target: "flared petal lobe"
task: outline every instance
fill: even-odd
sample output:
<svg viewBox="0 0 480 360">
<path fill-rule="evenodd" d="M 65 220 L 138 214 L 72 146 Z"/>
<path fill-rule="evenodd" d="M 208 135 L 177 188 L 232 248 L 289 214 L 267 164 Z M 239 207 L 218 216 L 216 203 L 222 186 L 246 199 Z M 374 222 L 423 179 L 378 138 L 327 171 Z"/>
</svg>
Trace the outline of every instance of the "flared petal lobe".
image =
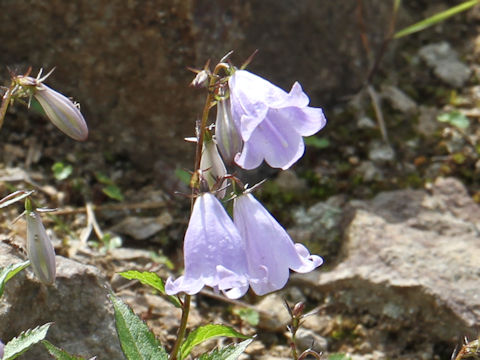
<svg viewBox="0 0 480 360">
<path fill-rule="evenodd" d="M 56 271 L 55 254 L 53 246 L 45 230 L 38 213 L 34 211 L 27 211 L 26 217 L 27 229 L 27 254 L 34 272 L 38 279 L 44 284 L 51 285 L 55 282 Z"/>
<path fill-rule="evenodd" d="M 210 193 L 203 193 L 196 199 L 184 240 L 184 255 L 185 271 L 184 275 L 175 280 L 168 279 L 165 286 L 166 293 L 171 295 L 183 292 L 191 295 L 198 293 L 206 285 L 222 292 L 230 298 L 238 298 L 244 295 L 248 289 L 247 264 L 244 242 L 240 236 L 233 222 L 218 199 Z"/>
<path fill-rule="evenodd" d="M 85 120 L 78 107 L 69 99 L 60 93 L 43 84 L 38 84 L 34 95 L 35 99 L 39 102 L 51 122 L 64 133 L 75 140 L 82 141 L 86 140 L 88 136 L 88 129 Z"/>
<path fill-rule="evenodd" d="M 272 167 L 286 169 L 293 165 L 304 154 L 303 136 L 313 135 L 326 125 L 326 120 L 322 110 L 318 108 L 308 107 L 309 99 L 298 82 L 293 85 L 290 94 L 264 79 L 245 70 L 237 70 L 229 79 L 231 110 L 235 125 L 244 142 L 244 146 L 241 153 L 236 156 L 235 161 L 241 167 L 248 170 L 255 168 L 264 160 Z"/>
<path fill-rule="evenodd" d="M 241 236 L 245 240 L 250 284 L 256 294 L 261 295 L 278 290 L 284 287 L 288 280 L 290 269 L 302 273 L 310 272 L 323 263 L 322 258 L 316 255 L 310 255 L 309 251 L 302 244 L 294 244 L 290 237 L 284 229 L 262 205 L 250 194 L 244 194 L 234 199 L 234 222 Z"/>
</svg>

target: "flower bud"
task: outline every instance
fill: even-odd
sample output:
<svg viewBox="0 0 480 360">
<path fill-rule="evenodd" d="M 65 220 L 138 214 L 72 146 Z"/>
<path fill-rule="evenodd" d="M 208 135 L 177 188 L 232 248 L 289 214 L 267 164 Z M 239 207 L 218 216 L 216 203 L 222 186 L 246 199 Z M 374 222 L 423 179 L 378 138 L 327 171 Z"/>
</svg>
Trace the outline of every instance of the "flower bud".
<svg viewBox="0 0 480 360">
<path fill-rule="evenodd" d="M 217 112 L 215 128 L 215 135 L 220 153 L 227 164 L 233 164 L 235 156 L 238 153 L 242 150 L 242 140 L 232 118 L 229 98 L 219 100 L 217 104 Z"/>
<path fill-rule="evenodd" d="M 69 99 L 60 93 L 39 82 L 33 95 L 39 103 L 52 123 L 64 133 L 75 140 L 82 141 L 86 140 L 88 133 L 88 129 L 85 120 L 78 107 L 79 106 L 75 104 Z"/>
<path fill-rule="evenodd" d="M 227 173 L 225 166 L 219 153 L 215 142 L 212 138 L 208 139 L 206 136 L 203 146 L 202 156 L 200 165 L 200 169 L 204 178 L 206 181 L 210 190 L 214 190 L 221 189 L 217 194 L 219 198 L 223 198 L 226 192 L 225 188 L 227 184 L 226 180 L 222 181 Z"/>
<path fill-rule="evenodd" d="M 38 279 L 44 284 L 51 285 L 54 283 L 56 274 L 55 259 L 55 254 L 53 246 L 45 230 L 38 213 L 28 208 L 31 206 L 26 206 L 27 238 L 27 254 L 34 272 Z"/>
</svg>

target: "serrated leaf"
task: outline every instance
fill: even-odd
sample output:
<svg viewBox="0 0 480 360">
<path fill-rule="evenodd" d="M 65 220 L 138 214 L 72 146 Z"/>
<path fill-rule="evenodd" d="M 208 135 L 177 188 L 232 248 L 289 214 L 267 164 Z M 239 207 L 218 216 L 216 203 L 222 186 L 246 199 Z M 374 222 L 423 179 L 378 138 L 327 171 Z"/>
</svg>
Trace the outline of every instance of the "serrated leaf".
<svg viewBox="0 0 480 360">
<path fill-rule="evenodd" d="M 4 291 L 5 285 L 8 281 L 9 280 L 18 273 L 30 265 L 30 261 L 27 260 L 27 261 L 15 264 L 9 265 L 4 268 L 0 268 L 0 297 L 2 296 Z"/>
<path fill-rule="evenodd" d="M 37 343 L 41 341 L 45 338 L 49 328 L 53 324 L 48 322 L 47 324 L 31 329 L 22 332 L 19 336 L 14 338 L 5 345 L 4 349 L 4 353 L 3 360 L 12 360 L 16 358 L 28 350 L 32 346 Z"/>
<path fill-rule="evenodd" d="M 247 339 L 248 337 L 236 331 L 232 328 L 224 325 L 214 324 L 210 324 L 203 326 L 199 327 L 190 333 L 187 338 L 181 346 L 180 353 L 180 359 L 182 360 L 186 358 L 193 348 L 203 342 L 212 338 L 221 336 L 235 338 Z"/>
<path fill-rule="evenodd" d="M 164 282 L 156 273 L 150 272 L 144 271 L 146 272 L 141 272 L 133 270 L 122 272 L 118 274 L 129 280 L 139 280 L 142 284 L 150 286 L 161 293 L 167 296 L 169 301 L 177 308 L 182 308 L 181 304 L 177 297 L 166 295 L 165 290 Z"/>
<path fill-rule="evenodd" d="M 236 360 L 244 352 L 247 347 L 253 340 L 252 338 L 244 341 L 238 344 L 228 346 L 224 348 L 220 349 L 216 349 L 211 352 L 207 354 L 202 354 L 198 360 Z"/>
<path fill-rule="evenodd" d="M 81 357 L 71 355 L 65 351 L 57 347 L 46 340 L 41 341 L 51 355 L 57 360 L 87 360 Z"/>
<path fill-rule="evenodd" d="M 128 360 L 168 360 L 168 355 L 164 349 L 144 322 L 137 316 L 133 312 L 121 299 L 112 294 L 108 296 L 113 303 L 115 316 L 117 333 L 124 354 Z"/>
<path fill-rule="evenodd" d="M 8 206 L 16 202 L 20 201 L 29 196 L 34 192 L 34 190 L 30 191 L 19 190 L 12 193 L 1 199 L 0 200 L 0 208 L 3 208 Z"/>
<path fill-rule="evenodd" d="M 427 28 L 447 19 L 448 18 L 468 9 L 479 3 L 479 0 L 469 0 L 471 1 L 466 1 L 458 5 L 436 14 L 412 25 L 405 28 L 395 33 L 394 38 L 398 38 L 409 35 Z"/>
</svg>

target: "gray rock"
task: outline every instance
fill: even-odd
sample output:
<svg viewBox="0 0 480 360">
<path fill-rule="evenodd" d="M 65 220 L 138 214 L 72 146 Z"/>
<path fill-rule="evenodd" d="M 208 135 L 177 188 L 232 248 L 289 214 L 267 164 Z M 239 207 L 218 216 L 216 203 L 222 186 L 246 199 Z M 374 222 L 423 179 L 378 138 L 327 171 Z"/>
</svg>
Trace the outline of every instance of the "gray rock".
<svg viewBox="0 0 480 360">
<path fill-rule="evenodd" d="M 112 306 L 107 298 L 109 286 L 101 274 L 95 267 L 85 265 L 62 257 L 57 255 L 57 278 L 54 286 L 48 287 L 40 283 L 29 269 L 18 274 L 7 283 L 6 289 L 0 305 L 0 333 L 4 343 L 22 331 L 50 322 L 54 322 L 49 331 L 47 337 L 49 341 L 71 353 L 88 358 L 96 355 L 100 358 L 116 360 L 124 359 L 118 340 L 115 328 Z M 21 257 L 17 255 L 14 249 L 5 243 L 0 243 L 0 267 L 23 261 Z M 37 345 L 21 357 L 25 360 L 36 360 L 49 358 L 43 345 Z"/>
<path fill-rule="evenodd" d="M 370 201 L 356 201 L 349 204 L 352 209 L 350 222 L 345 231 L 343 249 L 344 259 L 334 268 L 297 278 L 313 287 L 312 293 L 329 300 L 330 307 L 329 314 L 333 314 L 336 307 L 352 314 L 369 314 L 376 318 L 381 329 L 388 329 L 389 333 L 395 336 L 395 348 L 400 349 L 415 343 L 422 352 L 422 344 L 450 343 L 453 349 L 458 337 L 478 336 L 476 327 L 480 322 L 480 297 L 478 293 L 480 246 L 480 208 L 469 196 L 465 188 L 458 180 L 438 178 L 429 192 L 422 190 L 401 190 L 381 193 Z"/>
<path fill-rule="evenodd" d="M 420 106 L 419 110 L 418 123 L 416 124 L 416 128 L 418 132 L 427 137 L 430 137 L 435 134 L 440 127 L 439 121 L 437 119 L 439 112 L 438 108 L 424 106 Z"/>
<path fill-rule="evenodd" d="M 420 57 L 426 62 L 428 66 L 432 68 L 436 76 L 447 84 L 453 87 L 459 88 L 463 87 L 468 80 L 471 74 L 470 68 L 459 60 L 457 52 L 446 42 L 439 42 L 441 43 L 430 44 L 423 47 L 419 50 Z"/>
<path fill-rule="evenodd" d="M 296 344 L 300 352 L 301 352 L 307 349 L 311 349 L 315 351 L 320 353 L 326 351 L 328 347 L 327 339 L 317 334 L 310 329 L 300 328 L 296 334 Z"/>
<path fill-rule="evenodd" d="M 367 116 L 362 116 L 358 119 L 357 124 L 358 128 L 363 129 L 372 129 L 377 127 L 377 125 L 375 121 L 369 117 Z"/>
<path fill-rule="evenodd" d="M 369 152 L 368 156 L 371 161 L 376 164 L 382 164 L 390 162 L 395 159 L 395 153 L 392 147 L 385 143 L 377 141 L 373 141 L 370 145 Z"/>
<path fill-rule="evenodd" d="M 417 109 L 417 105 L 413 99 L 412 99 L 397 87 L 389 85 L 383 85 L 381 91 L 381 96 L 389 102 L 394 109 L 406 114 L 410 114 L 411 115 L 416 113 Z"/>
<path fill-rule="evenodd" d="M 130 216 L 124 219 L 119 223 L 114 226 L 111 230 L 118 233 L 131 236 L 134 240 L 144 240 L 154 235 L 164 229 L 172 223 L 173 219 L 171 215 L 166 211 L 157 217 L 142 217 Z"/>
<path fill-rule="evenodd" d="M 383 171 L 378 167 L 371 161 L 363 161 L 359 166 L 355 168 L 355 173 L 361 176 L 363 180 L 363 181 L 367 182 L 376 181 L 380 181 L 384 180 L 384 178 Z"/>
<path fill-rule="evenodd" d="M 264 329 L 268 331 L 283 332 L 286 328 L 286 326 L 291 322 L 291 318 L 285 305 L 284 300 L 278 293 L 273 293 L 264 297 L 257 305 L 257 307 L 261 315 L 259 324 L 258 325 L 259 328 Z"/>
</svg>

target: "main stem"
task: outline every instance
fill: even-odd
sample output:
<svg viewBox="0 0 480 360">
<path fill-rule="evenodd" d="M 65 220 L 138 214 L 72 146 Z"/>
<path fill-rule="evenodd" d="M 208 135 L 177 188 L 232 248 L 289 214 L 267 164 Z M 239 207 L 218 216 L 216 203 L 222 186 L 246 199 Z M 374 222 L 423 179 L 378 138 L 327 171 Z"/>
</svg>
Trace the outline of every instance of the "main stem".
<svg viewBox="0 0 480 360">
<path fill-rule="evenodd" d="M 208 89 L 208 93 L 202 115 L 196 147 L 194 171 L 190 184 L 192 190 L 191 205 L 191 209 L 193 209 L 195 189 L 198 189 L 199 185 L 198 171 L 200 168 L 205 131 L 208 119 L 209 111 L 214 98 L 214 91 L 213 89 L 217 80 L 216 76 L 220 70 L 229 66 L 223 62 L 216 65 L 216 66 L 210 78 Z M 191 301 L 191 296 L 185 293 L 184 302 L 182 308 L 182 315 L 176 341 L 170 355 L 170 360 L 176 360 L 179 352 L 179 350 L 185 336 Z"/>
<path fill-rule="evenodd" d="M 184 301 L 182 309 L 182 314 L 179 331 L 178 332 L 176 341 L 170 355 L 170 360 L 176 360 L 179 352 L 180 346 L 185 336 L 186 329 L 189 313 L 191 300 L 191 296 L 187 294 L 185 294 Z"/>
</svg>

